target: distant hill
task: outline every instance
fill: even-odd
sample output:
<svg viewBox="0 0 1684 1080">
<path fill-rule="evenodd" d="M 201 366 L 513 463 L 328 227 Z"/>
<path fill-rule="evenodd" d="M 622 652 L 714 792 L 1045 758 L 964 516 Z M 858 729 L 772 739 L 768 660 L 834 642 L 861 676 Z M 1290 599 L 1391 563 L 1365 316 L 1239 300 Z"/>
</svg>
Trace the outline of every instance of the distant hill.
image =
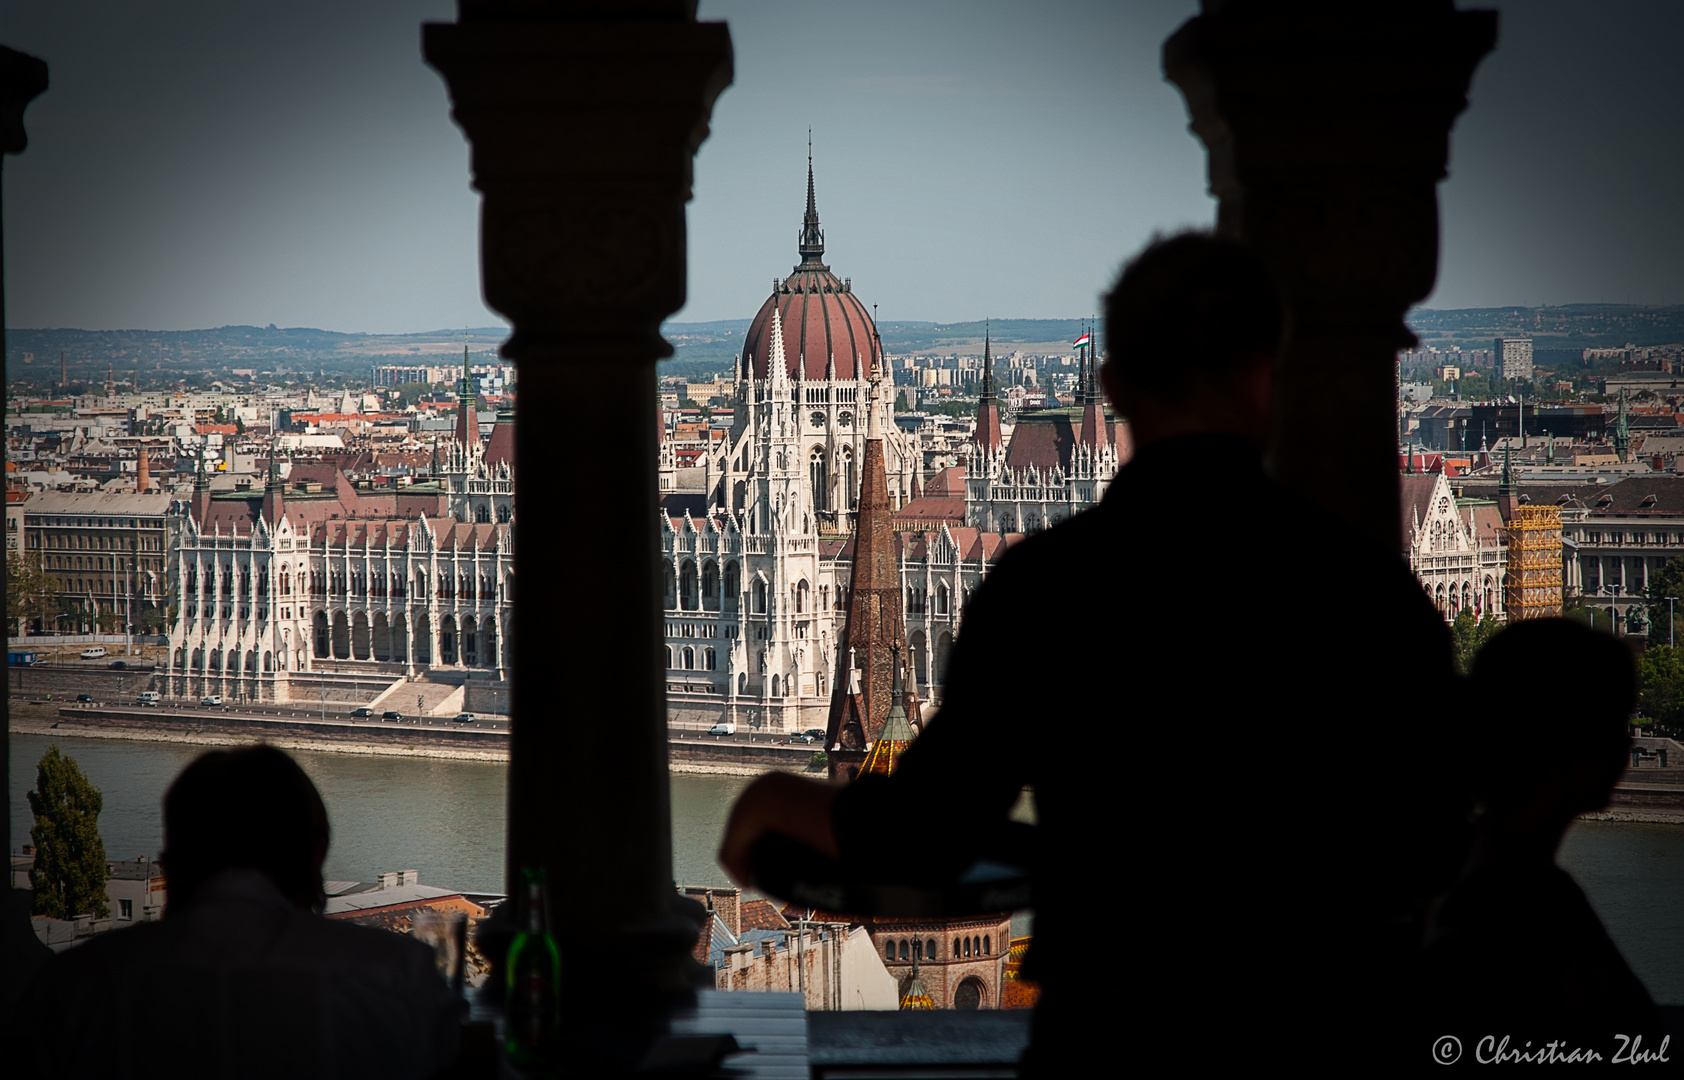
<svg viewBox="0 0 1684 1080">
<path fill-rule="evenodd" d="M 236 369 L 300 378 L 323 375 L 355 382 L 371 364 L 424 361 L 437 364 L 460 356 L 465 334 L 460 329 L 401 335 L 355 334 L 308 328 L 271 327 L 233 326 L 188 331 L 43 329 L 8 329 L 5 363 L 8 384 L 18 379 L 39 385 L 56 382 L 61 351 L 72 383 L 101 383 L 110 366 L 119 382 L 129 382 L 138 366 L 142 383 L 173 384 L 193 373 L 209 379 Z M 1559 350 L 1684 342 L 1684 305 L 1655 306 L 1583 304 L 1540 308 L 1418 309 L 1407 315 L 1408 326 L 1428 345 L 1480 347 L 1499 335 L 1531 336 L 1538 350 Z M 662 328 L 676 355 L 661 365 L 661 373 L 700 376 L 728 370 L 747 333 L 749 319 L 669 323 Z M 983 320 L 952 323 L 898 320 L 878 325 L 888 354 L 980 355 L 985 327 Z M 1074 319 L 994 319 L 985 324 L 998 355 L 1064 353 L 1085 324 Z M 486 362 L 509 333 L 500 326 L 465 331 L 476 362 Z"/>
<path fill-rule="evenodd" d="M 44 329 L 8 329 L 5 356 L 7 383 L 20 379 L 51 382 L 58 380 L 61 352 L 70 383 L 102 383 L 109 368 L 119 382 L 130 382 L 138 367 L 143 387 L 152 382 L 172 384 L 192 372 L 213 377 L 232 368 L 299 376 L 323 373 L 340 376 L 364 373 L 372 363 L 423 362 L 438 364 L 460 359 L 465 337 L 478 363 L 506 339 L 508 331 L 501 327 L 396 335 L 353 334 L 309 328 L 233 326 L 187 331 Z"/>
<path fill-rule="evenodd" d="M 1518 307 L 1442 310 L 1418 309 L 1409 313 L 1406 322 L 1424 343 L 1442 348 L 1448 345 L 1488 348 L 1496 336 L 1523 336 L 1533 338 L 1535 349 L 1572 349 L 1616 347 L 1627 344 L 1646 345 L 1684 343 L 1684 305 L 1649 306 L 1604 304 L 1576 304 L 1536 308 Z"/>
</svg>

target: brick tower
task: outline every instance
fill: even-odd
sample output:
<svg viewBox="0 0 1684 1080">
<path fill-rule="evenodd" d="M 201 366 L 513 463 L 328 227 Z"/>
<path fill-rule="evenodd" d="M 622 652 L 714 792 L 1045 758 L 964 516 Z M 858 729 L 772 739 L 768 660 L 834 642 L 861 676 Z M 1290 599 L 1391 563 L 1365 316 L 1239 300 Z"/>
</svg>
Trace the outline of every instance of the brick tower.
<svg viewBox="0 0 1684 1080">
<path fill-rule="evenodd" d="M 873 745 L 879 740 L 896 701 L 898 659 L 907 653 L 907 638 L 903 611 L 896 540 L 892 528 L 882 437 L 876 404 L 881 391 L 881 372 L 874 367 L 871 374 L 871 404 L 863 460 L 845 630 L 838 648 L 826 740 L 831 778 L 852 779 L 858 775 Z M 911 722 L 918 725 L 920 716 L 915 687 L 902 688 L 899 702 Z"/>
</svg>

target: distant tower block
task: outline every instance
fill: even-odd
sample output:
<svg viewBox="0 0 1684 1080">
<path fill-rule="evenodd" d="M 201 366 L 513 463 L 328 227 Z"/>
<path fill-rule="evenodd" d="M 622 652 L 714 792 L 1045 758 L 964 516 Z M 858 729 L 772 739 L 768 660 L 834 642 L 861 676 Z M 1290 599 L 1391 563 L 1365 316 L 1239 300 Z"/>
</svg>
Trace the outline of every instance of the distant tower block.
<svg viewBox="0 0 1684 1080">
<path fill-rule="evenodd" d="M 1533 344 L 1531 338 L 1504 338 L 1494 339 L 1494 359 L 1500 378 L 1527 381 L 1533 380 Z"/>
<path fill-rule="evenodd" d="M 1510 621 L 1561 615 L 1563 602 L 1562 541 L 1561 511 L 1559 507 L 1521 504 L 1512 508 L 1508 524 L 1508 559 L 1505 604 Z"/>
</svg>

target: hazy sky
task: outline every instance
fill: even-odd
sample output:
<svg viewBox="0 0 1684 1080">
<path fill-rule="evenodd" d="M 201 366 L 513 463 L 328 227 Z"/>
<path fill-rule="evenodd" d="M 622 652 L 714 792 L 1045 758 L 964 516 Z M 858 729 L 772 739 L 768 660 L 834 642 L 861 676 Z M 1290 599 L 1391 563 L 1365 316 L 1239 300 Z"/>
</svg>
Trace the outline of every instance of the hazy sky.
<svg viewBox="0 0 1684 1080">
<path fill-rule="evenodd" d="M 30 150 L 5 161 L 7 300 L 11 326 L 176 329 L 243 323 L 391 332 L 496 324 L 478 296 L 477 197 L 468 186 L 467 146 L 450 120 L 443 81 L 419 60 L 419 23 L 454 18 L 452 0 L 149 0 L 0 0 L 0 41 L 49 61 L 53 87 L 26 111 Z M 731 23 L 737 79 L 715 106 L 712 135 L 699 154 L 690 220 L 690 300 L 678 319 L 747 318 L 795 260 L 810 124 L 828 262 L 889 320 L 1088 315 L 1119 261 L 1155 231 L 1211 221 L 1202 148 L 1187 131 L 1184 101 L 1159 73 L 1160 43 L 1197 7 L 1196 2 L 702 2 L 702 16 Z M 1442 185 L 1444 256 L 1433 307 L 1583 302 L 1684 303 L 1684 85 L 1676 61 L 1684 42 L 1684 2 L 1524 2 L 1503 6 L 1499 48 L 1482 63 L 1452 141 L 1451 178 Z"/>
</svg>

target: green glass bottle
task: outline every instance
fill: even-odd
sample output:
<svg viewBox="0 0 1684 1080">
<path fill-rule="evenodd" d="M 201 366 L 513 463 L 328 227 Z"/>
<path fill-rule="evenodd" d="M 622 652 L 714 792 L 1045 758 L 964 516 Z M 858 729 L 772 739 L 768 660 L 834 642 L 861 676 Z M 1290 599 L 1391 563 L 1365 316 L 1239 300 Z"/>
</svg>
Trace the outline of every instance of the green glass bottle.
<svg viewBox="0 0 1684 1080">
<path fill-rule="evenodd" d="M 506 1048 L 509 1061 L 518 1066 L 542 1066 L 555 1064 L 560 1021 L 559 1002 L 560 960 L 558 944 L 548 928 L 546 877 L 542 868 L 523 869 L 523 881 L 517 900 L 517 929 L 507 955 Z"/>
</svg>

